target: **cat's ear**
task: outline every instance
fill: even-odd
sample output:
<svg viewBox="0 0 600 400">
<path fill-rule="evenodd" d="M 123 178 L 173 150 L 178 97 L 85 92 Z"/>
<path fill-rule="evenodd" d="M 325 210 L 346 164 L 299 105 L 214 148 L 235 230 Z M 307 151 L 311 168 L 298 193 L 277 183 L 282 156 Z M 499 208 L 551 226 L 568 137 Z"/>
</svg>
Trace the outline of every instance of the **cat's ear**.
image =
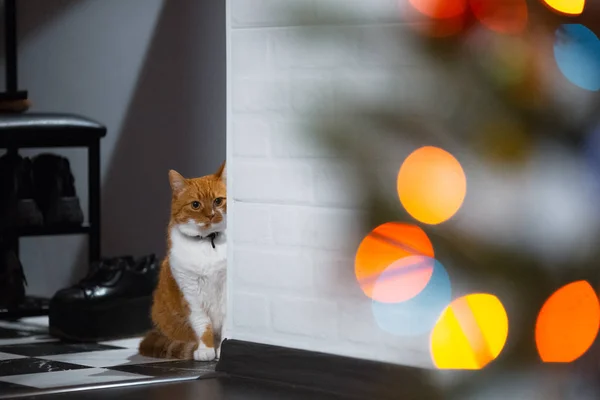
<svg viewBox="0 0 600 400">
<path fill-rule="evenodd" d="M 215 174 L 217 178 L 221 179 L 224 181 L 226 181 L 227 174 L 226 165 L 226 161 L 224 161 L 218 170 L 216 174 Z"/>
<path fill-rule="evenodd" d="M 169 177 L 170 185 L 172 189 L 174 194 L 179 194 L 185 189 L 186 185 L 186 179 L 180 174 L 176 171 L 174 170 L 170 170 L 169 173 Z"/>
</svg>

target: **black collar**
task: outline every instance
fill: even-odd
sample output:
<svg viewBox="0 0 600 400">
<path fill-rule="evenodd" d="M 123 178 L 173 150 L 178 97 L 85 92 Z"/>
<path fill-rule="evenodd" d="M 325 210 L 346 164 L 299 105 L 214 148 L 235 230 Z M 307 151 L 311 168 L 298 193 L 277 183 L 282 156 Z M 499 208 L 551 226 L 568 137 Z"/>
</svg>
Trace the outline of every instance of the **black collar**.
<svg viewBox="0 0 600 400">
<path fill-rule="evenodd" d="M 214 232 L 206 236 L 196 236 L 199 240 L 208 239 L 209 239 L 214 250 L 216 247 L 214 242 L 217 237 L 218 237 L 219 233 L 220 232 Z"/>
</svg>

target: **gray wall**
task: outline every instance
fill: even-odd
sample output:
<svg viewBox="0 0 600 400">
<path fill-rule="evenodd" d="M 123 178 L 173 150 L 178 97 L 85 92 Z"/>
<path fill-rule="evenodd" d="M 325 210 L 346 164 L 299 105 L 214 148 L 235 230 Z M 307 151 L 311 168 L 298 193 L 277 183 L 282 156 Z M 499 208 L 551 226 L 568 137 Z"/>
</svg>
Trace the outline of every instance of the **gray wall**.
<svg viewBox="0 0 600 400">
<path fill-rule="evenodd" d="M 29 91 L 34 111 L 72 112 L 88 116 L 107 125 L 108 133 L 102 144 L 102 173 L 103 177 L 102 208 L 102 251 L 107 256 L 126 254 L 140 255 L 152 252 L 165 255 L 165 229 L 169 214 L 170 191 L 167 178 L 167 170 L 173 167 L 189 177 L 213 173 L 225 156 L 225 4 L 219 1 L 177 0 L 28 0 L 19 2 L 20 87 Z M 72 283 L 86 273 L 87 243 L 85 237 L 22 238 L 22 259 L 29 282 L 29 294 L 50 296 L 58 289 Z M 83 207 L 88 207 L 85 150 L 66 149 L 59 152 L 70 157 Z"/>
</svg>

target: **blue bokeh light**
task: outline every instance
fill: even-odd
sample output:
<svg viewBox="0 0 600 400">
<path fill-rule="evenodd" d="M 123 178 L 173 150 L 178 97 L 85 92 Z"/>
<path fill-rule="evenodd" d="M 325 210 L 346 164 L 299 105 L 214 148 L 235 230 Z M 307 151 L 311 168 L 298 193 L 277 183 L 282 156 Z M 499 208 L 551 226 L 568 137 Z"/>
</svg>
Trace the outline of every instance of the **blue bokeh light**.
<svg viewBox="0 0 600 400">
<path fill-rule="evenodd" d="M 600 90 L 600 41 L 596 35 L 584 25 L 578 24 L 563 24 L 557 29 L 555 38 L 554 51 L 554 56 L 560 71 L 571 83 L 583 89 L 591 91 L 596 91 Z"/>
<path fill-rule="evenodd" d="M 399 336 L 415 336 L 430 333 L 442 312 L 451 303 L 451 286 L 449 276 L 443 265 L 439 261 L 434 260 L 433 274 L 427 286 L 416 296 L 406 301 L 398 303 L 383 303 L 372 300 L 372 308 L 375 319 L 378 325 L 383 331 Z M 394 273 L 393 269 L 383 272 L 377 281 L 386 282 L 386 273 Z"/>
</svg>

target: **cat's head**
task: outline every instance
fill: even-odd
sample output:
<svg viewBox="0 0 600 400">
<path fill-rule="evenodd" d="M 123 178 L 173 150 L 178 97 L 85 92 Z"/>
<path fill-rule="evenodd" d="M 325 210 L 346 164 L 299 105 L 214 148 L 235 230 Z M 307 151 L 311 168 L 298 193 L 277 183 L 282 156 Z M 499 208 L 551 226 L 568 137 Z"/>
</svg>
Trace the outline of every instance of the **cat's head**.
<svg viewBox="0 0 600 400">
<path fill-rule="evenodd" d="M 226 228 L 227 199 L 226 190 L 226 166 L 225 161 L 215 174 L 205 176 L 197 178 L 187 179 L 174 170 L 169 171 L 169 178 L 172 191 L 171 224 L 182 233 L 188 236 L 205 236 L 214 232 L 223 232 Z"/>
</svg>

